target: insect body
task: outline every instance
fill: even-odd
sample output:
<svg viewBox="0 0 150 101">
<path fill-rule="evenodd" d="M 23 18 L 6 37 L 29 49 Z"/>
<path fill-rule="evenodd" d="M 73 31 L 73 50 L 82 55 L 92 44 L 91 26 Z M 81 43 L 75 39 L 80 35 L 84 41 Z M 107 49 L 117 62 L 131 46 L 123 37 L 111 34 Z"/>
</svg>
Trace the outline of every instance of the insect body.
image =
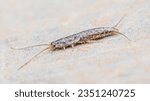
<svg viewBox="0 0 150 101">
<path fill-rule="evenodd" d="M 83 31 L 80 32 L 66 37 L 62 38 L 59 39 L 54 41 L 49 44 L 43 44 L 31 46 L 23 48 L 19 48 L 18 50 L 29 48 L 40 46 L 46 45 L 49 46 L 34 56 L 27 62 L 18 69 L 20 69 L 26 65 L 33 59 L 44 51 L 50 49 L 48 50 L 54 51 L 60 49 L 64 49 L 68 47 L 74 47 L 75 45 L 87 43 L 93 40 L 95 40 L 109 36 L 116 34 L 118 34 L 122 35 L 128 39 L 131 40 L 128 37 L 121 33 L 120 33 L 118 29 L 116 28 L 119 23 L 120 23 L 123 18 L 121 18 L 119 22 L 113 27 L 101 27 L 90 29 Z M 17 48 L 12 48 L 15 49 Z"/>
<path fill-rule="evenodd" d="M 76 34 L 71 35 L 57 40 L 52 42 L 51 41 L 51 46 L 54 48 L 52 48 L 53 50 L 58 49 L 63 49 L 61 48 L 65 49 L 67 47 L 71 46 L 73 47 L 74 45 L 86 43 L 92 41 L 90 40 L 95 40 L 105 37 L 113 35 L 117 33 L 118 33 L 126 37 L 127 39 L 127 37 L 118 31 L 119 30 L 113 27 L 98 27 L 100 28 L 95 28 L 83 31 Z"/>
</svg>

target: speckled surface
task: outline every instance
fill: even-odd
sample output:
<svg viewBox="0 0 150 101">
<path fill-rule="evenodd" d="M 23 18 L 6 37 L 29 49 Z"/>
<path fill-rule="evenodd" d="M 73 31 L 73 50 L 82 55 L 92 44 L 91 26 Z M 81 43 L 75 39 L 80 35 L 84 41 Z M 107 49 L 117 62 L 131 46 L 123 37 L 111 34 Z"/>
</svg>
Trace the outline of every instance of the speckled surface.
<svg viewBox="0 0 150 101">
<path fill-rule="evenodd" d="M 0 83 L 69 83 L 150 83 L 150 11 L 149 13 L 150 0 L 0 0 Z M 106 38 L 89 44 L 78 46 L 73 49 L 71 48 L 64 51 L 60 51 L 52 53 L 48 51 L 45 52 L 32 61 L 32 62 L 19 71 L 16 70 L 34 55 L 46 47 L 40 47 L 31 49 L 23 50 L 14 50 L 10 49 L 10 46 L 15 47 L 21 47 L 44 43 L 48 43 L 59 38 L 79 32 L 83 30 L 100 26 L 111 26 L 115 25 L 120 18 L 126 14 L 125 18 L 118 27 L 120 31 L 130 38 L 132 40 L 131 42 L 127 40 L 123 37 L 119 35 L 111 37 Z"/>
</svg>

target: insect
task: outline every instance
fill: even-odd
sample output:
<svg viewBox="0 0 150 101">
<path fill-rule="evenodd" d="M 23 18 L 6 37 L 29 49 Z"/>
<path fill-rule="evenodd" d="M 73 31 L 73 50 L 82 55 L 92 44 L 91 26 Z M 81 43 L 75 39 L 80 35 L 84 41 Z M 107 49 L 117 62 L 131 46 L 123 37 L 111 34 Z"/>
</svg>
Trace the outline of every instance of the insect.
<svg viewBox="0 0 150 101">
<path fill-rule="evenodd" d="M 42 44 L 31 46 L 26 47 L 22 48 L 14 48 L 10 47 L 13 49 L 20 50 L 30 48 L 41 46 L 48 46 L 48 47 L 44 49 L 35 55 L 29 60 L 19 68 L 17 69 L 19 70 L 29 63 L 36 57 L 43 52 L 47 50 L 55 51 L 60 49 L 64 49 L 64 50 L 69 47 L 73 47 L 80 44 L 83 44 L 91 42 L 93 40 L 95 40 L 110 36 L 117 34 L 119 34 L 123 36 L 129 40 L 130 40 L 129 38 L 120 32 L 119 31 L 116 27 L 117 27 L 120 22 L 121 22 L 124 17 L 124 15 L 118 22 L 115 26 L 111 27 L 99 27 L 91 29 L 90 29 L 83 31 L 80 32 L 66 37 L 58 39 L 58 40 L 53 41 L 49 44 Z"/>
</svg>

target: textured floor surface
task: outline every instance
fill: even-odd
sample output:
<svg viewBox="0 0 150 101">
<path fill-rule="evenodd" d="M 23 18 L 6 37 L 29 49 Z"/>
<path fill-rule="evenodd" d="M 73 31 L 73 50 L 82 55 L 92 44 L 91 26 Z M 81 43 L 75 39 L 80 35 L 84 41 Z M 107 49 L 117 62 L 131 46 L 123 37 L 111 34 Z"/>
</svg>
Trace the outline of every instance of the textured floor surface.
<svg viewBox="0 0 150 101">
<path fill-rule="evenodd" d="M 150 83 L 150 11 L 149 13 L 150 0 L 0 0 L 0 83 Z M 89 29 L 94 27 L 105 26 L 112 26 L 116 24 L 119 20 L 125 14 L 127 15 L 123 20 L 118 27 L 120 31 L 130 38 L 133 41 L 129 41 L 122 36 L 118 35 L 112 37 L 108 37 L 104 39 L 89 44 L 78 46 L 73 49 L 71 48 L 64 51 L 58 51 L 51 54 L 48 50 L 39 56 L 21 70 L 17 71 L 17 69 L 33 56 L 41 50 L 45 48 L 45 46 L 23 50 L 14 50 L 10 49 L 10 46 L 15 47 L 23 47 L 38 44 L 44 43 L 48 43 L 59 38 L 79 32 L 83 30 Z"/>
</svg>

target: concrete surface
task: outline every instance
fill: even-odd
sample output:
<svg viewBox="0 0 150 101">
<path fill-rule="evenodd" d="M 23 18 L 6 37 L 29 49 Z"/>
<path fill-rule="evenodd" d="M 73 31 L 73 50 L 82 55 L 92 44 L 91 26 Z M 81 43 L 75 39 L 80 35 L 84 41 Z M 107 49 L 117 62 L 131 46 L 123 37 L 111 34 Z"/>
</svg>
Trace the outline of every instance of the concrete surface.
<svg viewBox="0 0 150 101">
<path fill-rule="evenodd" d="M 150 5 L 150 0 L 0 0 L 0 83 L 150 83 L 150 13 L 149 9 Z M 132 40 L 131 42 L 119 35 L 102 39 L 90 44 L 78 46 L 73 49 L 71 48 L 64 51 L 58 51 L 51 54 L 48 50 L 39 56 L 18 72 L 17 69 L 33 56 L 35 54 L 46 47 L 46 46 L 24 50 L 14 50 L 10 49 L 10 46 L 15 47 L 23 47 L 38 44 L 44 43 L 48 43 L 59 38 L 69 35 L 91 28 L 101 26 L 111 26 L 115 25 L 120 18 L 125 14 L 127 15 L 118 27 L 120 31 L 130 38 Z"/>
</svg>

